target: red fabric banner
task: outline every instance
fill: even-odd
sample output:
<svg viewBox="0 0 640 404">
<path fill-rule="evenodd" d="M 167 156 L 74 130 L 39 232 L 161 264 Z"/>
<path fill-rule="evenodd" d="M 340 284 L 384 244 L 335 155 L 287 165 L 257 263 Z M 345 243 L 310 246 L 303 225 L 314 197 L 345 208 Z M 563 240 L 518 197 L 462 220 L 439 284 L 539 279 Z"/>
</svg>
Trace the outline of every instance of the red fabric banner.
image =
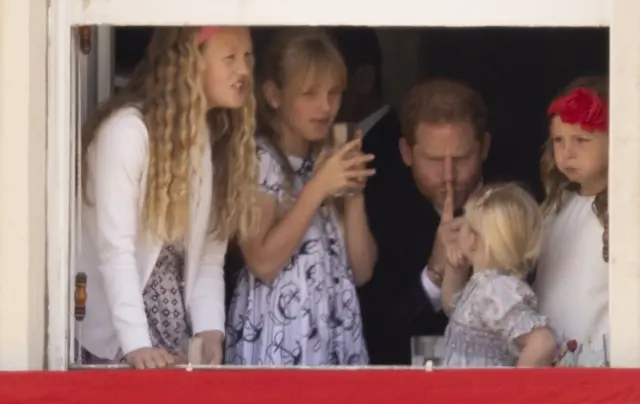
<svg viewBox="0 0 640 404">
<path fill-rule="evenodd" d="M 265 403 L 344 404 L 366 403 L 370 404 L 417 403 L 424 404 L 444 403 L 539 404 L 640 403 L 640 370 L 592 369 L 546 369 L 542 370 L 438 370 L 430 372 L 417 370 L 362 370 L 344 371 L 322 370 L 256 370 L 188 371 L 184 370 L 142 371 L 119 370 L 107 371 L 32 372 L 0 373 L 0 403 L 5 404 L 145 404 L 149 403 L 202 404 Z"/>
</svg>

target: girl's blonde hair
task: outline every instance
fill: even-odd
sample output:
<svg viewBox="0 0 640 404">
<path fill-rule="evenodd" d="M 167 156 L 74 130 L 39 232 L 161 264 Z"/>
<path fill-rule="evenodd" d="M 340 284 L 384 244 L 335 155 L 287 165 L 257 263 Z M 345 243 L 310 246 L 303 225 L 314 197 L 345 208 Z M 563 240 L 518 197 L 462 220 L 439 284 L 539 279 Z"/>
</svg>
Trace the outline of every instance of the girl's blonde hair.
<svg viewBox="0 0 640 404">
<path fill-rule="evenodd" d="M 260 87 L 267 82 L 272 82 L 278 89 L 301 93 L 305 84 L 309 78 L 317 80 L 328 75 L 336 79 L 343 91 L 346 87 L 347 79 L 347 70 L 342 57 L 330 38 L 323 30 L 316 28 L 294 28 L 281 30 L 276 34 L 267 50 L 259 76 L 260 80 Z M 295 173 L 285 154 L 278 145 L 277 139 L 278 133 L 277 111 L 269 105 L 262 91 L 257 91 L 258 111 L 258 132 L 267 139 L 276 153 L 283 171 L 284 179 L 284 191 L 286 198 L 290 200 L 294 198 L 293 186 Z M 312 154 L 317 153 L 327 142 L 332 142 L 332 137 L 328 135 L 326 141 L 312 146 Z"/>
<path fill-rule="evenodd" d="M 214 167 L 214 207 L 211 214 L 212 228 L 218 238 L 225 239 L 237 233 L 244 236 L 255 228 L 256 219 L 255 196 L 257 169 L 255 158 L 254 120 L 255 106 L 252 86 L 248 86 L 246 102 L 241 109 L 208 109 L 203 87 L 204 62 L 197 38 L 200 28 L 156 27 L 144 58 L 137 68 L 128 86 L 99 108 L 83 129 L 81 159 L 82 168 L 86 173 L 88 149 L 101 126 L 115 111 L 132 105 L 140 110 L 149 135 L 148 176 L 142 223 L 146 229 L 163 241 L 174 241 L 184 238 L 188 229 L 189 219 L 190 177 L 201 178 L 201 164 L 206 141 L 211 142 L 212 156 Z M 86 195 L 86 175 L 82 184 L 85 201 L 89 202 Z"/>
<path fill-rule="evenodd" d="M 506 183 L 486 186 L 472 194 L 465 205 L 465 219 L 472 231 L 483 239 L 486 256 L 491 266 L 508 271 L 520 277 L 526 276 L 527 271 L 534 266 L 540 252 L 543 227 L 543 215 L 536 201 L 529 193 L 519 186 L 513 183 Z"/>
<path fill-rule="evenodd" d="M 553 212 L 559 212 L 564 204 L 562 199 L 564 191 L 568 191 L 575 192 L 579 191 L 579 185 L 571 182 L 557 167 L 554 155 L 553 146 L 553 142 L 550 137 L 545 143 L 541 161 L 541 175 L 546 194 L 546 198 L 542 206 L 543 212 L 547 215 Z M 604 103 L 608 103 L 609 99 L 608 90 L 608 78 L 599 76 L 589 76 L 578 78 L 574 80 L 555 97 L 556 98 L 568 95 L 577 88 L 586 88 L 595 92 Z M 602 225 L 606 226 L 608 210 L 607 193 L 606 188 L 595 197 L 593 204 L 593 210 Z"/>
</svg>

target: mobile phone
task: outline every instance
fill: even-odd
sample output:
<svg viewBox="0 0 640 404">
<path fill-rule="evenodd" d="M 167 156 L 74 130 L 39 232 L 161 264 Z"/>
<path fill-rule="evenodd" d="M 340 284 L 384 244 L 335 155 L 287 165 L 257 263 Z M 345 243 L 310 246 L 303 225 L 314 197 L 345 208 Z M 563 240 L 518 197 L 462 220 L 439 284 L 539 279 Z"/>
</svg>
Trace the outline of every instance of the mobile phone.
<svg viewBox="0 0 640 404">
<path fill-rule="evenodd" d="M 339 148 L 350 141 L 355 139 L 356 130 L 357 128 L 356 124 L 350 123 L 335 123 L 333 127 L 333 134 L 332 132 L 333 140 L 333 145 L 335 148 Z"/>
</svg>

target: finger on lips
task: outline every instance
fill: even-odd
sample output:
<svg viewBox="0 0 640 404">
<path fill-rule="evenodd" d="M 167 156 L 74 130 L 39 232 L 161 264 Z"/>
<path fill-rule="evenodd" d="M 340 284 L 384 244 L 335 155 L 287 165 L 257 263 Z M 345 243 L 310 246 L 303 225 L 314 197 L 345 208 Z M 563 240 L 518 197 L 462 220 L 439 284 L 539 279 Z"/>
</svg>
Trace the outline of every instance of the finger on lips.
<svg viewBox="0 0 640 404">
<path fill-rule="evenodd" d="M 449 190 L 450 186 L 451 185 L 447 185 L 447 189 L 443 206 L 441 221 L 445 223 L 452 221 L 454 217 L 453 212 L 453 192 Z"/>
<path fill-rule="evenodd" d="M 454 193 L 452 181 L 452 160 L 450 156 L 446 156 L 444 160 L 444 164 L 445 192 L 445 197 L 443 205 L 442 220 L 446 222 L 453 220 L 454 216 Z"/>
</svg>

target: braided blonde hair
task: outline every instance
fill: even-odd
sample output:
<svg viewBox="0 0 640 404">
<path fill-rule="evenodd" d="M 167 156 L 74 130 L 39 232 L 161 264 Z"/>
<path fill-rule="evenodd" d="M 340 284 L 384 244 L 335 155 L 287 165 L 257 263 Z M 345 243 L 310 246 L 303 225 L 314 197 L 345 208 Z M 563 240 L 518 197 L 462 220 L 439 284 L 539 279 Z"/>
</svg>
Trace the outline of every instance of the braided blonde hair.
<svg viewBox="0 0 640 404">
<path fill-rule="evenodd" d="M 188 230 L 189 216 L 189 187 L 191 176 L 201 177 L 201 164 L 206 142 L 211 141 L 214 169 L 214 208 L 211 231 L 215 231 L 218 238 L 229 238 L 237 232 L 243 237 L 255 227 L 256 220 L 255 195 L 256 172 L 254 131 L 255 127 L 254 117 L 255 105 L 252 86 L 247 86 L 248 100 L 239 110 L 221 109 L 208 111 L 203 85 L 202 75 L 205 67 L 197 37 L 200 28 L 186 27 L 164 27 L 156 28 L 144 58 L 134 73 L 128 86 L 99 108 L 83 129 L 81 159 L 82 170 L 86 172 L 88 149 L 103 122 L 122 107 L 134 106 L 140 110 L 149 135 L 148 177 L 142 224 L 146 229 L 163 241 L 175 241 L 183 238 Z M 84 199 L 88 202 L 85 176 L 82 183 Z M 204 135 L 208 125 L 211 138 Z"/>
</svg>

